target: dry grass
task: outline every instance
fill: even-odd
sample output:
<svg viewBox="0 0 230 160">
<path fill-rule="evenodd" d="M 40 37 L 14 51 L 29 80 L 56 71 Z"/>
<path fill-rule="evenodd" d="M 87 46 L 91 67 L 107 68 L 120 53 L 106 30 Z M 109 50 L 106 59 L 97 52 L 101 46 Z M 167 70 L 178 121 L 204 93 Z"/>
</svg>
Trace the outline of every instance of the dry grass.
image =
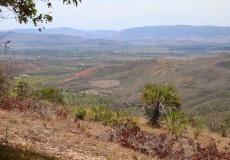
<svg viewBox="0 0 230 160">
<path fill-rule="evenodd" d="M 137 151 L 121 147 L 120 145 L 112 142 L 108 142 L 107 126 L 104 126 L 96 122 L 86 121 L 79 121 L 75 122 L 73 118 L 69 117 L 65 119 L 58 118 L 50 113 L 44 117 L 37 113 L 30 111 L 21 112 L 0 110 L 0 140 L 5 140 L 6 128 L 7 126 L 7 140 L 12 144 L 14 144 L 27 147 L 39 153 L 43 153 L 63 159 L 113 159 L 117 160 L 122 159 L 153 159 L 154 157 L 143 154 Z M 219 148 L 226 146 L 230 143 L 230 139 L 221 137 L 219 135 L 204 131 L 195 142 L 200 142 L 204 145 L 208 145 L 212 138 L 216 141 Z M 159 135 L 163 133 L 168 133 L 167 128 L 156 129 L 147 124 L 145 118 L 138 118 L 138 125 L 141 126 L 141 130 L 151 134 Z M 192 132 L 192 128 L 189 128 L 189 133 L 185 134 L 185 138 L 194 138 Z"/>
<path fill-rule="evenodd" d="M 149 159 L 151 158 L 138 152 L 135 152 L 129 149 L 123 148 L 117 144 L 113 143 L 107 141 L 106 127 L 94 122 L 82 121 L 75 123 L 73 119 L 57 120 L 55 117 L 51 118 L 42 118 L 36 113 L 29 111 L 23 113 L 11 112 L 0 110 L 0 138 L 4 140 L 5 131 L 5 127 L 9 128 L 8 129 L 8 141 L 13 144 L 18 144 L 22 146 L 26 146 L 34 150 L 39 153 L 43 153 L 44 152 L 49 155 L 54 155 L 61 159 L 117 159 Z"/>
<path fill-rule="evenodd" d="M 226 137 L 222 137 L 216 133 L 211 132 L 206 129 L 199 135 L 198 140 L 195 140 L 194 137 L 193 130 L 195 130 L 191 127 L 188 127 L 188 133 L 185 133 L 184 136 L 185 138 L 189 138 L 194 139 L 195 142 L 199 142 L 203 145 L 208 145 L 213 138 L 218 144 L 218 148 L 222 148 L 228 146 L 229 146 L 230 142 L 230 138 Z M 142 131 L 144 131 L 148 133 L 158 135 L 163 134 L 167 134 L 169 133 L 165 126 L 162 127 L 164 128 L 155 128 L 150 125 L 147 124 L 147 120 L 145 118 L 141 117 L 138 119 L 138 123 Z"/>
</svg>

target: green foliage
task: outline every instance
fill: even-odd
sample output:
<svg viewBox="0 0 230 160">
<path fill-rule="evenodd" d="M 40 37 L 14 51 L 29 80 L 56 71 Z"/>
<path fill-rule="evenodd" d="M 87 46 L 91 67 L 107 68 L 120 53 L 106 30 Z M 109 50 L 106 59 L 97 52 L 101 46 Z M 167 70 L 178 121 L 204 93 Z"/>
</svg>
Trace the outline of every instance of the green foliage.
<svg viewBox="0 0 230 160">
<path fill-rule="evenodd" d="M 97 121 L 102 120 L 103 115 L 105 110 L 105 107 L 101 106 L 95 106 L 90 109 L 93 111 L 94 115 L 93 116 L 93 120 Z"/>
<path fill-rule="evenodd" d="M 1 9 L 0 16 L 2 19 L 9 18 L 9 12 L 11 12 L 14 14 L 16 19 L 19 23 L 23 23 L 27 24 L 28 22 L 32 21 L 35 26 L 39 25 L 37 24 L 39 23 L 41 23 L 46 22 L 44 23 L 52 22 L 53 17 L 48 14 L 38 13 L 37 6 L 37 2 L 33 0 L 1 0 L 0 3 Z M 63 0 L 63 3 L 68 5 L 69 4 L 73 3 L 76 7 L 78 3 L 78 1 L 81 2 L 81 0 Z M 52 6 L 52 5 L 50 1 L 43 1 L 41 2 L 45 2 L 48 8 L 51 8 Z M 41 31 L 41 28 L 38 29 Z"/>
<path fill-rule="evenodd" d="M 20 75 L 17 77 L 15 77 L 13 82 L 14 90 L 18 96 L 22 97 L 31 94 L 31 90 L 29 82 L 30 76 L 26 75 Z"/>
<path fill-rule="evenodd" d="M 130 127 L 131 126 L 137 126 L 138 128 L 138 119 L 135 118 L 130 116 L 124 116 L 119 118 L 118 117 L 117 121 L 116 121 L 112 124 L 117 125 L 121 125 L 125 124 Z"/>
<path fill-rule="evenodd" d="M 104 106 L 94 106 L 89 110 L 88 114 L 89 118 L 94 121 L 99 121 L 103 123 L 101 124 L 107 125 L 117 122 L 121 118 L 126 117 L 126 114 L 124 113 L 122 113 L 118 111 L 114 111 Z"/>
<path fill-rule="evenodd" d="M 160 104 L 165 104 L 169 106 L 174 106 L 178 108 L 179 108 L 182 102 L 180 98 L 175 91 L 174 87 L 173 85 L 161 84 L 154 83 L 152 84 L 146 84 L 143 90 L 142 94 L 142 98 L 146 104 L 152 104 L 157 107 L 160 107 Z"/>
<path fill-rule="evenodd" d="M 180 98 L 175 91 L 173 85 L 161 84 L 154 83 L 152 84 L 146 84 L 142 92 L 142 99 L 148 106 L 149 104 L 151 108 L 149 114 L 147 114 L 150 118 L 150 123 L 155 126 L 158 127 L 159 127 L 159 120 L 160 114 L 161 116 L 160 110 L 164 110 L 166 106 L 179 108 L 180 107 L 182 102 Z"/>
<path fill-rule="evenodd" d="M 188 123 L 188 121 L 186 117 L 185 116 L 184 112 L 180 110 L 173 110 L 172 108 L 168 108 L 168 109 L 165 115 L 164 115 L 160 118 L 166 122 L 166 125 L 170 133 L 170 136 L 175 135 L 177 137 L 181 137 L 184 132 L 184 130 L 186 126 Z"/>
<path fill-rule="evenodd" d="M 67 93 L 65 97 L 67 105 L 74 106 L 76 106 L 85 105 L 90 107 L 95 106 L 104 105 L 102 106 L 107 106 L 113 103 L 114 101 L 114 99 L 110 98 L 105 98 L 101 96 L 92 94 L 79 93 L 77 94 L 71 94 Z"/>
<path fill-rule="evenodd" d="M 197 119 L 194 119 L 192 123 L 191 122 L 193 129 L 194 127 L 193 133 L 195 137 L 195 139 L 198 139 L 198 137 L 205 127 L 205 126 L 204 122 L 200 119 L 196 118 Z"/>
<path fill-rule="evenodd" d="M 21 98 L 24 98 L 32 96 L 37 89 L 40 82 L 41 81 L 37 80 L 37 77 L 32 77 L 28 75 L 24 74 L 16 77 L 14 77 L 14 79 L 10 81 L 11 86 L 9 91 L 9 95 L 13 97 L 18 96 Z"/>
<path fill-rule="evenodd" d="M 53 18 L 53 17 L 47 14 L 44 15 L 45 19 L 47 19 L 48 22 L 52 22 Z"/>
<path fill-rule="evenodd" d="M 49 101 L 56 102 L 61 104 L 65 104 L 63 96 L 61 93 L 61 91 L 57 88 L 49 86 L 49 87 L 38 89 L 35 94 L 38 97 L 42 99 L 51 100 Z"/>
<path fill-rule="evenodd" d="M 221 135 L 224 137 L 228 137 L 228 136 L 230 132 L 230 115 L 227 115 L 229 116 L 225 118 L 224 122 L 221 126 Z"/>
<path fill-rule="evenodd" d="M 74 112 L 76 118 L 83 120 L 87 113 L 86 109 L 82 108 L 76 108 Z"/>
<path fill-rule="evenodd" d="M 228 125 L 223 123 L 223 124 L 220 125 L 220 127 L 219 131 L 222 137 L 227 137 L 228 136 L 228 132 L 229 124 Z"/>
</svg>

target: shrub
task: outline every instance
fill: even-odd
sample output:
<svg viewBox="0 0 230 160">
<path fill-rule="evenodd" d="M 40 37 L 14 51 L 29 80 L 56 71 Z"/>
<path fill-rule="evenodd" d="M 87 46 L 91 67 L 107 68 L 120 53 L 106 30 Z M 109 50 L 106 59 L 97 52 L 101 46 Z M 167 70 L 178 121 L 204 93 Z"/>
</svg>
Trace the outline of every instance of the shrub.
<svg viewBox="0 0 230 160">
<path fill-rule="evenodd" d="M 187 124 L 188 124 L 187 119 L 184 115 L 183 111 L 179 110 L 176 110 L 176 111 L 171 108 L 168 108 L 168 109 L 165 115 L 160 118 L 166 122 L 166 125 L 170 133 L 170 136 L 175 135 L 177 138 L 181 136 L 184 132 L 184 130 Z"/>
<path fill-rule="evenodd" d="M 84 120 L 85 115 L 86 117 L 87 111 L 85 109 L 81 108 L 77 108 L 75 111 L 75 117 L 82 120 L 83 118 Z"/>
<path fill-rule="evenodd" d="M 31 92 L 31 88 L 29 83 L 30 79 L 29 81 L 30 76 L 26 75 L 19 75 L 18 77 L 14 77 L 14 79 L 13 83 L 14 89 L 13 91 L 20 97 L 25 97 L 30 95 L 32 91 Z"/>
<path fill-rule="evenodd" d="M 228 125 L 227 125 L 223 123 L 223 124 L 220 125 L 220 127 L 219 131 L 222 137 L 227 137 L 228 135 Z"/>
<path fill-rule="evenodd" d="M 42 88 L 36 91 L 35 95 L 42 99 L 51 100 L 49 101 L 56 102 L 61 104 L 65 104 L 63 96 L 61 93 L 61 91 L 57 88 L 49 86 L 50 87 Z"/>
<path fill-rule="evenodd" d="M 107 125 L 113 122 L 116 118 L 116 113 L 113 111 L 103 106 L 95 106 L 91 108 L 92 112 L 93 112 L 92 117 L 93 115 L 92 120 L 96 121 L 100 121 L 104 124 Z"/>
<path fill-rule="evenodd" d="M 229 114 L 227 118 L 225 118 L 224 122 L 221 126 L 220 130 L 223 137 L 227 137 L 230 131 L 230 116 Z"/>
<path fill-rule="evenodd" d="M 194 121 L 192 123 L 193 129 L 194 127 L 193 133 L 195 137 L 195 139 L 198 139 L 198 137 L 205 127 L 204 123 L 199 119 L 194 119 Z"/>
<path fill-rule="evenodd" d="M 94 106 L 90 109 L 93 111 L 93 117 L 91 118 L 95 121 L 99 121 L 102 120 L 103 113 L 105 109 L 105 107 L 101 106 Z"/>
</svg>

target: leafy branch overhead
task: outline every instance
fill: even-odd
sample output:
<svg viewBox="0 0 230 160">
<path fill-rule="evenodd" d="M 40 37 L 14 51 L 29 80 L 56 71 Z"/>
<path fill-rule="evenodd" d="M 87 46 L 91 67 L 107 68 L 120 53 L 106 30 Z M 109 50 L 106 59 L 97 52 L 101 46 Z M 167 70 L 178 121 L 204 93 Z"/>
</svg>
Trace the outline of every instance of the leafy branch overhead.
<svg viewBox="0 0 230 160">
<path fill-rule="evenodd" d="M 1 0 L 0 3 L 0 19 L 5 19 L 10 18 L 10 13 L 13 13 L 16 19 L 20 24 L 23 23 L 28 24 L 26 23 L 31 22 L 36 26 L 41 23 L 45 23 L 52 22 L 53 18 L 49 13 L 40 13 L 37 9 L 37 1 L 31 0 Z M 63 0 L 63 4 L 69 5 L 74 4 L 77 8 L 78 3 L 82 1 L 80 0 Z M 48 8 L 52 8 L 52 4 L 50 0 L 41 0 L 44 4 L 45 2 Z M 38 29 L 41 30 L 41 28 Z"/>
</svg>

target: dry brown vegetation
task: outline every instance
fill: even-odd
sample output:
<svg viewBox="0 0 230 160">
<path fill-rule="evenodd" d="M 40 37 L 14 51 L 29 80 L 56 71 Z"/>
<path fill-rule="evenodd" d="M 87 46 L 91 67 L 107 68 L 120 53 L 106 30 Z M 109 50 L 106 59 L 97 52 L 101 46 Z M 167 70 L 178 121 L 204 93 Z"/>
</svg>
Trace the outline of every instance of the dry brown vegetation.
<svg viewBox="0 0 230 160">
<path fill-rule="evenodd" d="M 128 159 L 132 159 L 135 157 L 141 159 L 149 159 L 146 155 L 127 149 L 122 148 L 117 144 L 106 141 L 108 137 L 106 132 L 107 128 L 99 123 L 86 121 L 81 121 L 75 122 L 74 118 L 67 116 L 60 116 L 59 112 L 57 112 L 61 110 L 57 108 L 58 109 L 46 110 L 46 113 L 43 113 L 32 110 L 25 110 L 21 113 L 18 109 L 10 110 L 12 111 L 0 109 L 0 138 L 1 142 L 5 142 L 7 139 L 7 143 L 13 145 L 17 145 L 31 149 L 39 153 L 41 153 L 54 156 L 61 159 Z"/>
<path fill-rule="evenodd" d="M 204 156 L 203 151 L 199 153 L 204 157 L 207 152 L 214 151 L 214 155 L 220 154 L 223 156 L 229 156 L 229 150 L 219 150 L 224 147 L 228 147 L 229 139 L 225 138 L 206 132 L 202 134 L 199 140 L 192 140 L 182 144 L 167 136 L 167 130 L 161 129 L 154 129 L 150 126 L 147 125 L 145 119 L 140 119 L 139 124 L 142 131 L 140 131 L 139 127 L 133 129 L 128 126 L 122 127 L 121 128 L 125 129 L 125 134 L 119 131 L 116 127 L 112 129 L 108 126 L 104 126 L 97 122 L 76 120 L 68 114 L 69 110 L 53 103 L 43 102 L 38 109 L 37 102 L 33 101 L 21 102 L 23 101 L 6 98 L 1 98 L 2 106 L 0 110 L 0 139 L 2 143 L 31 149 L 39 153 L 51 155 L 59 159 L 129 159 L 161 159 L 159 158 L 174 159 L 174 150 L 169 149 L 175 145 L 180 145 L 179 150 L 186 149 L 186 145 L 189 143 L 195 143 L 191 146 L 199 150 L 203 148 L 205 153 Z M 132 145 L 122 137 L 128 137 L 131 135 L 138 138 L 138 143 L 155 143 L 155 149 L 149 151 L 135 146 L 136 142 L 132 142 Z M 218 143 L 210 143 L 212 149 L 217 144 L 218 151 L 207 148 L 207 150 L 205 148 L 213 138 L 213 140 Z M 192 137 L 191 131 L 182 138 L 190 140 Z M 121 143 L 121 147 L 119 144 L 119 139 L 126 143 Z M 203 146 L 197 146 L 199 141 Z M 183 155 L 178 152 L 177 157 Z M 162 141 L 165 143 L 160 144 L 158 143 Z M 118 143 L 110 142 L 109 141 L 115 141 Z M 113 138 L 117 136 L 118 140 Z M 8 102 L 3 100 L 8 99 Z"/>
</svg>

